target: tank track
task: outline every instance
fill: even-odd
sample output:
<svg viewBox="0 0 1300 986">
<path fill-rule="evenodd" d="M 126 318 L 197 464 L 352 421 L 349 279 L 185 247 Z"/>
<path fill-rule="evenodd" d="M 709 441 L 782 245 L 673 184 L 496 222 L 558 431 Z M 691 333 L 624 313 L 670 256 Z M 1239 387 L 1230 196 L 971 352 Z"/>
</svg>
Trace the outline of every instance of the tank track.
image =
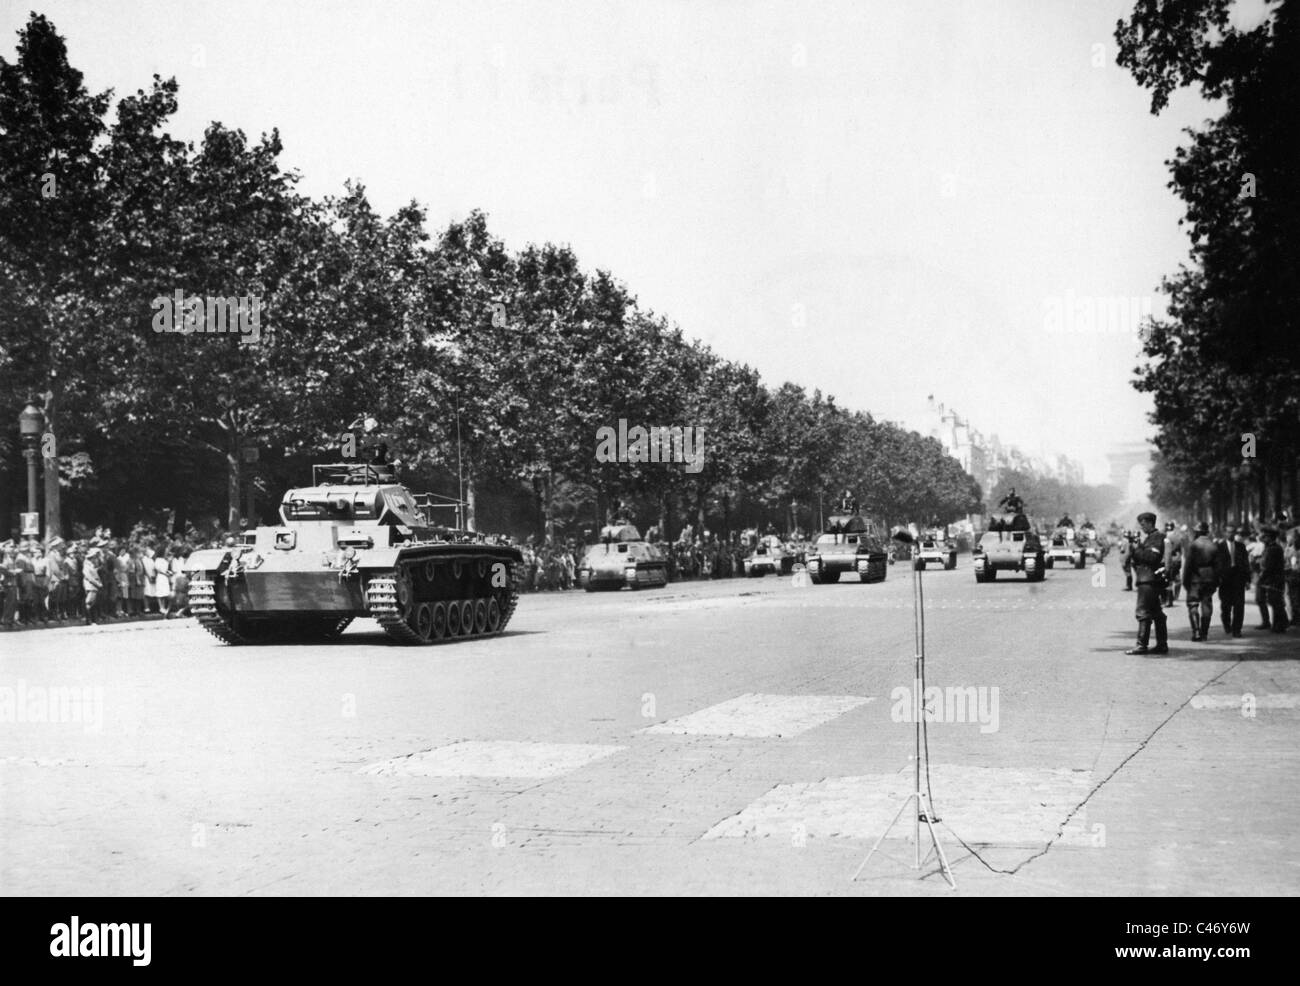
<svg viewBox="0 0 1300 986">
<path fill-rule="evenodd" d="M 522 561 L 511 562 L 508 593 L 502 606 L 500 623 L 496 629 L 450 635 L 428 639 L 423 638 L 403 613 L 403 608 L 399 599 L 398 572 L 369 579 L 367 591 L 368 612 L 391 638 L 404 645 L 425 646 L 446 641 L 482 638 L 498 635 L 505 630 L 517 605 L 520 587 L 525 574 Z M 410 562 L 404 567 L 411 569 L 420 562 Z"/>
<path fill-rule="evenodd" d="M 211 634 L 227 644 L 239 646 L 251 642 L 235 630 L 229 617 L 220 613 L 216 605 L 215 590 L 215 582 L 210 579 L 196 579 L 191 582 L 189 590 L 189 606 L 191 612 L 202 626 Z"/>
</svg>

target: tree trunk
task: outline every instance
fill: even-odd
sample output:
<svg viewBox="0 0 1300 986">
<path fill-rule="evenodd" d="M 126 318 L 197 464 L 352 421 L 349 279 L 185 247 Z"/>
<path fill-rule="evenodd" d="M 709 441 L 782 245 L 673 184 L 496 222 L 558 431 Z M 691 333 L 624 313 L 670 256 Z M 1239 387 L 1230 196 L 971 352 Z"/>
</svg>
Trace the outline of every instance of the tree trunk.
<svg viewBox="0 0 1300 986">
<path fill-rule="evenodd" d="M 228 513 L 227 528 L 231 533 L 238 532 L 241 515 L 240 500 L 241 484 L 241 459 L 236 435 L 232 440 L 232 448 L 226 454 L 228 469 Z"/>
<path fill-rule="evenodd" d="M 548 470 L 545 481 L 545 514 L 545 536 L 548 543 L 553 540 L 554 534 L 553 499 L 552 495 L 553 485 L 553 474 Z"/>
<path fill-rule="evenodd" d="M 45 406 L 46 430 L 49 435 L 51 457 L 46 457 L 43 462 L 45 501 L 45 534 L 46 540 L 63 534 L 61 514 L 58 453 L 55 423 L 60 389 L 57 378 L 51 382 L 51 387 L 45 396 Z"/>
<path fill-rule="evenodd" d="M 699 536 L 703 538 L 703 533 L 706 527 L 706 494 L 702 485 L 697 488 L 697 500 L 696 505 L 698 524 Z"/>
<path fill-rule="evenodd" d="M 658 524 L 660 539 L 666 542 L 669 541 L 668 516 L 668 498 L 667 494 L 661 494 L 659 498 L 659 507 Z"/>
<path fill-rule="evenodd" d="M 1273 481 L 1273 494 L 1274 514 L 1281 513 L 1283 506 L 1283 472 L 1281 455 L 1275 458 L 1271 466 L 1271 470 Z"/>
</svg>

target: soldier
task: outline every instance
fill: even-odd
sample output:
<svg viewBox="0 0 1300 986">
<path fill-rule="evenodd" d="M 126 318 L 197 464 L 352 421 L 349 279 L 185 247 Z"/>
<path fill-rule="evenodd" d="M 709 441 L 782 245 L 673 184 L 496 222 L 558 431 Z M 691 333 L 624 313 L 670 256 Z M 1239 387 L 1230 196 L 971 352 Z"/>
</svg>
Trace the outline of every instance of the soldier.
<svg viewBox="0 0 1300 986">
<path fill-rule="evenodd" d="M 1142 537 L 1132 550 L 1132 565 L 1134 569 L 1136 586 L 1136 604 L 1135 615 L 1138 622 L 1138 634 L 1136 646 L 1125 651 L 1126 654 L 1168 654 L 1167 637 L 1167 620 L 1161 605 L 1161 593 L 1164 587 L 1164 563 L 1166 549 L 1164 535 L 1156 529 L 1156 514 L 1145 512 L 1137 517 Z M 1152 623 L 1156 624 L 1156 647 L 1148 647 Z"/>
<path fill-rule="evenodd" d="M 1221 573 L 1219 596 L 1222 623 L 1226 633 L 1235 638 L 1241 638 L 1244 618 L 1245 589 L 1250 580 L 1250 565 L 1246 549 L 1237 528 L 1230 526 L 1225 530 L 1225 536 L 1219 546 L 1219 562 Z"/>
<path fill-rule="evenodd" d="M 1194 527 L 1195 538 L 1187 548 L 1182 577 L 1194 642 L 1206 641 L 1213 614 L 1213 596 L 1217 588 L 1222 569 L 1219 548 L 1209 536 L 1208 524 L 1203 520 Z"/>
</svg>

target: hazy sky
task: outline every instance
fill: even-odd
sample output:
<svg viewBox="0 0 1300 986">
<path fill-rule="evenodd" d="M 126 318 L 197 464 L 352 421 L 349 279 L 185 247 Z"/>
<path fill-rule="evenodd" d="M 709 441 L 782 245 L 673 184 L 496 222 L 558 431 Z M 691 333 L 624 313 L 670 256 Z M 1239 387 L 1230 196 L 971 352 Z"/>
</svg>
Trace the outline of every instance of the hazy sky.
<svg viewBox="0 0 1300 986">
<path fill-rule="evenodd" d="M 1160 305 L 1154 289 L 1187 255 L 1165 166 L 1185 126 L 1199 124 L 1214 109 L 1184 92 L 1159 119 L 1148 113 L 1149 98 L 1115 62 L 1114 26 L 1133 0 L 1046 0 L 788 4 L 660 0 L 630 3 L 356 2 L 0 2 L 0 53 L 12 60 L 17 31 L 34 8 L 52 19 L 91 89 L 133 93 L 157 74 L 178 78 L 181 104 L 171 132 L 196 141 L 212 119 L 254 135 L 278 126 L 286 148 L 282 163 L 303 173 L 303 191 L 324 196 L 359 178 L 385 214 L 413 197 L 428 208 L 431 231 L 479 207 L 511 249 L 546 240 L 570 244 L 586 267 L 610 269 L 648 306 L 727 357 L 754 365 L 771 385 L 787 379 L 834 394 L 843 404 L 915 426 L 930 392 L 982 429 L 1031 453 L 1064 453 L 1084 462 L 1090 482 L 1106 480 L 1108 446 L 1149 436 L 1146 400 L 1128 385 L 1138 352 L 1129 313 Z"/>
</svg>

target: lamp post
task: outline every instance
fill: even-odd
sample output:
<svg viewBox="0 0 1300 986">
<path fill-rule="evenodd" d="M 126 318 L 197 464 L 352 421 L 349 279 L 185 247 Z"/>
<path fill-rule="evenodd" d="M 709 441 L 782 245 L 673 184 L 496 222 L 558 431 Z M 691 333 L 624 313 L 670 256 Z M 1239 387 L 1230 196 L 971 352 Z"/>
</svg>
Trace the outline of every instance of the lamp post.
<svg viewBox="0 0 1300 986">
<path fill-rule="evenodd" d="M 28 511 L 35 512 L 38 508 L 37 489 L 36 485 L 37 473 L 37 460 L 40 441 L 45 428 L 45 420 L 43 412 L 35 405 L 34 401 L 29 400 L 19 417 L 19 428 L 21 440 L 28 466 Z"/>
<path fill-rule="evenodd" d="M 38 450 L 45 427 L 45 419 L 43 413 L 33 400 L 29 400 L 19 417 L 19 430 L 24 456 L 27 463 L 28 513 L 38 513 L 37 474 L 37 464 Z"/>
</svg>

